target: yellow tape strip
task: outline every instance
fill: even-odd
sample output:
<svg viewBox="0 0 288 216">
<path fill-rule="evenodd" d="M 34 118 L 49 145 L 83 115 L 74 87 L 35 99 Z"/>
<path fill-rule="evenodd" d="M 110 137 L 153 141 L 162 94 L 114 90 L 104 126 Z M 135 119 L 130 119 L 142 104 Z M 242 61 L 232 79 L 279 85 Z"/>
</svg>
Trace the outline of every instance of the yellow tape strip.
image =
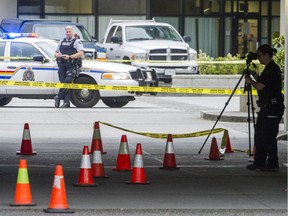
<svg viewBox="0 0 288 216">
<path fill-rule="evenodd" d="M 88 84 L 66 83 L 59 83 L 37 82 L 29 82 L 0 80 L 0 85 L 26 87 L 56 88 L 77 89 L 99 90 L 120 91 L 138 92 L 161 93 L 166 93 L 197 94 L 209 94 L 228 95 L 232 94 L 233 90 L 231 89 L 215 89 L 193 88 L 185 88 L 179 87 L 175 88 L 169 87 L 157 87 L 135 86 L 120 86 L 100 85 Z M 234 94 L 237 95 L 241 95 L 246 94 L 243 90 L 237 89 Z M 257 90 L 252 90 L 252 95 L 257 95 Z"/>
<path fill-rule="evenodd" d="M 167 139 L 167 134 L 158 133 L 142 132 L 137 132 L 120 127 L 104 122 L 100 121 L 98 122 L 102 124 L 111 127 L 124 131 L 140 135 L 152 138 L 161 139 Z M 172 134 L 172 137 L 175 138 L 182 138 L 197 137 L 204 136 L 209 134 L 211 130 L 204 130 L 206 131 L 201 131 L 192 133 L 178 134 Z M 212 134 L 219 133 L 227 129 L 219 128 L 217 128 L 212 131 Z"/>
</svg>

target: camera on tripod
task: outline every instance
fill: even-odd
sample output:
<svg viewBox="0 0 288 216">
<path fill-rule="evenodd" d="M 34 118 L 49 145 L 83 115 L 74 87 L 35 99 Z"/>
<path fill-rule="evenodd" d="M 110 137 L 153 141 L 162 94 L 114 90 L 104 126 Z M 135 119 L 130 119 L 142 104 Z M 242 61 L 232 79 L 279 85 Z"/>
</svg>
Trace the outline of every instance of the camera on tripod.
<svg viewBox="0 0 288 216">
<path fill-rule="evenodd" d="M 249 52 L 247 56 L 247 57 L 246 61 L 247 65 L 251 65 L 249 64 L 254 60 L 256 60 L 258 56 L 257 57 L 257 53 Z"/>
</svg>

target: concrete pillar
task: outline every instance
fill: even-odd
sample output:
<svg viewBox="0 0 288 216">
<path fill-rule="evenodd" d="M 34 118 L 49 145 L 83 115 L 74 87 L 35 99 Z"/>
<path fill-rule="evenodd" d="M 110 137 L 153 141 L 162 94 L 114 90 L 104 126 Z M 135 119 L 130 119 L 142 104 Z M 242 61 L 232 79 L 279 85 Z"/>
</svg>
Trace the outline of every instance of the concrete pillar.
<svg viewBox="0 0 288 216">
<path fill-rule="evenodd" d="M 285 87 L 284 85 L 285 103 L 286 109 L 284 119 L 284 128 L 287 134 L 288 128 L 288 115 L 287 117 L 288 109 L 288 73 L 288 60 L 287 62 L 288 54 L 288 0 L 281 0 L 286 2 L 284 2 L 285 6 L 285 10 L 284 14 L 285 18 L 284 20 L 285 26 L 285 59 L 284 77 L 284 81 Z"/>
<path fill-rule="evenodd" d="M 1 0 L 0 15 L 0 23 L 2 19 L 7 18 L 17 18 L 17 0 Z"/>
</svg>

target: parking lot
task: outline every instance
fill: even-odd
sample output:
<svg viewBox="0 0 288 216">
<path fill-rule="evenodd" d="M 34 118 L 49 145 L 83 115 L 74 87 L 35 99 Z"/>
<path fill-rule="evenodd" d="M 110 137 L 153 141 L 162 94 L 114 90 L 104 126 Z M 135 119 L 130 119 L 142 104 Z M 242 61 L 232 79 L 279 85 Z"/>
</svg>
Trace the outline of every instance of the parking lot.
<svg viewBox="0 0 288 216">
<path fill-rule="evenodd" d="M 160 97 L 142 96 L 123 108 L 112 109 L 99 102 L 96 107 L 87 109 L 74 108 L 66 109 L 54 109 L 52 100 L 25 100 L 15 99 L 6 107 L 1 108 L 0 140 L 1 144 L 0 185 L 0 215 L 44 215 L 43 209 L 48 208 L 54 176 L 55 164 L 63 165 L 68 204 L 71 209 L 75 210 L 75 215 L 251 215 L 287 215 L 287 141 L 279 141 L 279 157 L 281 166 L 279 172 L 270 172 L 250 171 L 245 168 L 251 158 L 246 152 L 248 148 L 248 134 L 247 123 L 219 122 L 216 127 L 228 129 L 232 148 L 244 151 L 225 154 L 224 160 L 214 161 L 205 159 L 209 153 L 212 136 L 208 141 L 199 155 L 198 152 L 207 136 L 173 139 L 177 165 L 181 168 L 176 170 L 162 170 L 166 141 L 165 139 L 155 139 L 100 124 L 103 149 L 108 153 L 102 155 L 107 179 L 94 179 L 98 187 L 73 187 L 78 179 L 83 146 L 91 146 L 94 121 L 101 121 L 136 132 L 175 134 L 188 133 L 211 129 L 215 121 L 200 119 L 200 112 L 210 110 L 220 112 L 228 97 L 182 97 L 166 96 Z M 120 172 L 111 170 L 115 167 L 121 136 L 127 135 L 132 165 L 134 161 L 136 144 L 141 143 L 143 151 L 143 161 L 147 179 L 151 183 L 147 185 L 132 185 L 124 183 L 130 180 L 131 172 Z M 27 160 L 30 184 L 35 207 L 10 207 L 9 204 L 13 202 L 19 162 L 21 158 Z M 18 156 L 14 153 L 20 149 L 24 123 L 29 123 L 33 150 L 37 151 L 37 155 L 31 156 Z M 226 110 L 227 113 L 239 110 L 239 98 L 234 96 Z M 214 135 L 220 146 L 223 133 L 219 133 Z"/>
</svg>

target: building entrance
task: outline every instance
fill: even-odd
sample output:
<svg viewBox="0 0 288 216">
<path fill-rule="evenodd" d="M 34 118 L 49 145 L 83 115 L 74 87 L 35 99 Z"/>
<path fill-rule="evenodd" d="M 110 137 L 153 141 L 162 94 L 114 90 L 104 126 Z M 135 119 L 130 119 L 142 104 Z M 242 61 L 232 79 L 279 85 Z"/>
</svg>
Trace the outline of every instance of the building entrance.
<svg viewBox="0 0 288 216">
<path fill-rule="evenodd" d="M 247 19 L 235 18 L 237 19 L 233 22 L 237 25 L 233 27 L 235 28 L 234 34 L 231 38 L 235 38 L 233 45 L 234 50 L 242 56 L 249 52 L 256 52 L 258 45 L 258 19 Z"/>
</svg>

